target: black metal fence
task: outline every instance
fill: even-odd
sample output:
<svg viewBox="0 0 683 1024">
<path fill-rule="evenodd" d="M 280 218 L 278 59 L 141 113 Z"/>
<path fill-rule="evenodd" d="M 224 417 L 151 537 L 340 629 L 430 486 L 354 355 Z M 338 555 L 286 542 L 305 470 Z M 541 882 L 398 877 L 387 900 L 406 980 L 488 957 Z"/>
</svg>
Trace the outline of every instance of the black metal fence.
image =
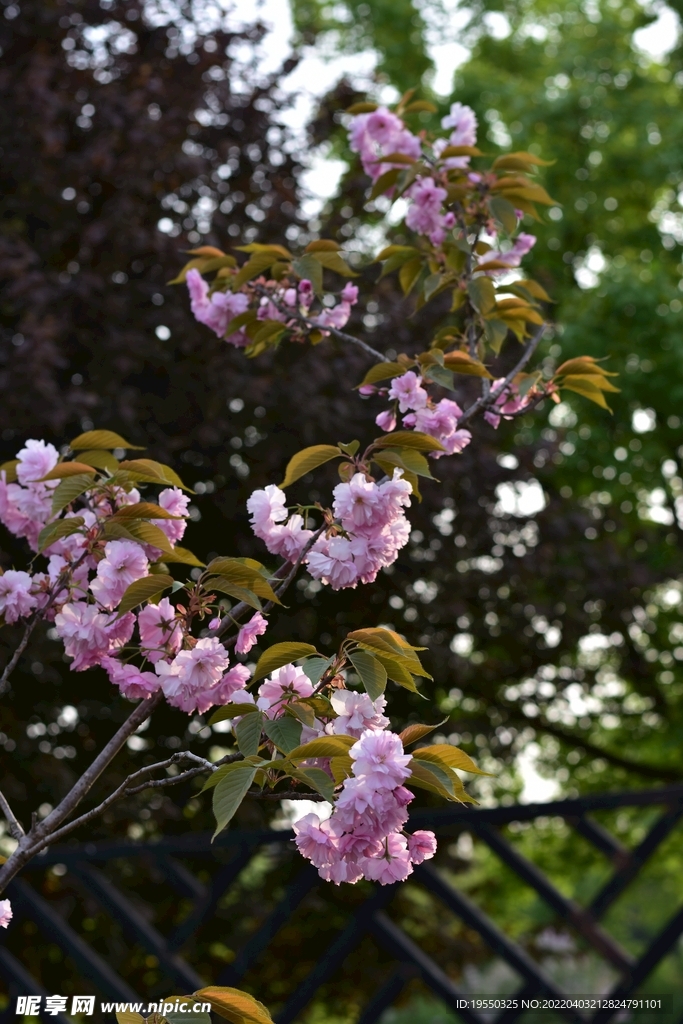
<svg viewBox="0 0 683 1024">
<path fill-rule="evenodd" d="M 304 863 L 261 925 L 251 934 L 218 978 L 202 979 L 181 954 L 184 946 L 207 925 L 221 899 L 262 848 L 291 841 L 290 831 L 232 831 L 225 833 L 211 846 L 209 834 L 193 833 L 152 844 L 111 842 L 54 848 L 38 859 L 9 889 L 18 921 L 30 919 L 46 943 L 56 944 L 76 967 L 86 991 L 97 990 L 103 998 L 124 1001 L 148 999 L 149 992 L 135 992 L 41 891 L 46 870 L 59 863 L 124 932 L 129 942 L 153 956 L 175 992 L 190 992 L 209 982 L 236 986 L 257 963 L 309 893 L 322 884 L 314 869 Z M 621 946 L 600 922 L 683 817 L 683 785 L 653 790 L 602 794 L 556 802 L 481 809 L 453 808 L 416 812 L 410 820 L 414 827 L 432 828 L 441 837 L 454 837 L 464 830 L 475 835 L 546 904 L 556 918 L 610 966 L 618 979 L 609 994 L 619 998 L 635 995 L 683 934 L 683 883 L 667 924 L 634 956 Z M 369 937 L 393 960 L 393 967 L 358 1017 L 358 1024 L 374 1024 L 399 998 L 405 986 L 416 977 L 468 1024 L 482 1024 L 492 1018 L 461 1007 L 464 994 L 444 967 L 439 965 L 391 918 L 391 907 L 400 886 L 374 887 L 364 901 L 353 906 L 347 922 L 275 1015 L 277 1024 L 295 1024 L 317 994 L 343 966 L 345 958 Z M 585 907 L 564 896 L 542 871 L 503 833 L 505 825 L 559 816 L 612 864 L 611 876 Z M 565 995 L 527 948 L 507 935 L 494 920 L 428 862 L 416 868 L 413 879 L 478 935 L 485 945 L 508 965 L 519 979 L 516 994 L 521 998 Z M 109 876 L 108 863 L 151 857 L 173 891 L 192 903 L 181 923 L 164 935 L 155 924 L 153 906 L 142 909 Z M 638 846 L 629 850 L 592 817 L 592 813 L 620 808 L 662 809 Z M 18 952 L 0 944 L 0 974 L 8 985 L 10 1001 L 4 1017 L 14 1019 L 16 994 L 46 994 Z M 619 1014 L 603 1009 L 589 1017 L 569 1008 L 560 1015 L 569 1021 L 605 1024 Z M 512 1024 L 524 1011 L 508 1009 L 497 1015 L 496 1024 Z M 203 880 L 187 865 L 201 863 Z"/>
</svg>

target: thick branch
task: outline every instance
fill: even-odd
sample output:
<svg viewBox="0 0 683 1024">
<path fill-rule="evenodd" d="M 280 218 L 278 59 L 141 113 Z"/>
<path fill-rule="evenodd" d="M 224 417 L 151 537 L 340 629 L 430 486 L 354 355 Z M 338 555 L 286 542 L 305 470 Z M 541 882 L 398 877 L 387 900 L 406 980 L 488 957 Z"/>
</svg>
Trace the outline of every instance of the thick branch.
<svg viewBox="0 0 683 1024">
<path fill-rule="evenodd" d="M 141 701 L 62 801 L 42 822 L 33 824 L 29 832 L 20 839 L 18 846 L 8 860 L 0 869 L 0 892 L 4 889 L 8 883 L 37 852 L 51 841 L 51 838 L 58 828 L 71 814 L 88 793 L 102 773 L 114 759 L 131 735 L 146 721 L 163 699 L 163 692 L 158 692 L 148 699 Z"/>
</svg>

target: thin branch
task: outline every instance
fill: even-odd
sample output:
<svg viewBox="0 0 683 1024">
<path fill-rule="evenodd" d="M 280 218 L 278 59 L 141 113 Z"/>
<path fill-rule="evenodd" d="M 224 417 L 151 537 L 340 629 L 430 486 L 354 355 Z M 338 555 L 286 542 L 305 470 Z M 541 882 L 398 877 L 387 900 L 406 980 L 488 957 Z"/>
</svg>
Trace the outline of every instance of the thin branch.
<svg viewBox="0 0 683 1024">
<path fill-rule="evenodd" d="M 19 841 L 25 834 L 24 830 L 11 808 L 3 793 L 0 790 L 0 808 L 7 822 L 8 827 L 8 831 L 11 837 Z"/>
<path fill-rule="evenodd" d="M 301 791 L 291 790 L 274 793 L 264 793 L 259 790 L 252 791 L 250 790 L 246 795 L 255 799 L 270 800 L 294 799 L 318 802 L 325 801 L 325 797 L 316 793 L 302 793 Z"/>
<path fill-rule="evenodd" d="M 305 557 L 325 530 L 327 524 L 323 524 L 313 534 L 300 553 L 295 562 L 285 561 L 279 566 L 273 579 L 281 581 L 275 591 L 278 598 L 286 591 L 296 575 Z M 208 635 L 218 637 L 229 628 L 231 624 L 238 625 L 237 619 L 246 612 L 253 609 L 245 602 L 239 602 L 222 619 L 219 625 L 213 630 L 209 631 Z M 236 637 L 232 637 L 222 643 L 229 648 L 236 642 Z M 263 608 L 266 613 L 274 607 L 274 601 L 268 601 Z M 286 576 L 280 575 L 291 566 Z"/>
<path fill-rule="evenodd" d="M 255 290 L 270 301 L 276 309 L 288 318 L 289 321 L 293 320 L 305 326 L 310 330 L 320 330 L 326 332 L 340 341 L 353 344 L 361 348 L 379 362 L 386 361 L 386 356 L 362 340 L 356 337 L 331 326 L 324 326 L 318 323 L 312 318 L 295 311 L 290 308 L 279 303 L 267 289 L 257 285 Z"/>
<path fill-rule="evenodd" d="M 4 669 L 0 678 L 0 695 L 3 695 L 8 687 L 9 678 L 25 649 L 35 627 L 44 617 L 66 585 L 69 579 L 85 560 L 89 553 L 86 549 L 76 562 L 62 569 L 52 587 L 52 591 L 46 604 L 36 611 L 26 625 L 22 639 Z"/>
<path fill-rule="evenodd" d="M 534 353 L 540 342 L 545 330 L 545 326 L 543 324 L 527 344 L 519 361 L 507 375 L 502 383 L 496 388 L 490 391 L 487 397 L 482 396 L 478 399 L 465 411 L 458 421 L 458 425 L 466 422 L 483 409 L 495 409 L 495 403 L 498 398 L 505 393 L 515 376 L 525 368 Z M 528 411 L 528 408 L 523 411 Z"/>
</svg>

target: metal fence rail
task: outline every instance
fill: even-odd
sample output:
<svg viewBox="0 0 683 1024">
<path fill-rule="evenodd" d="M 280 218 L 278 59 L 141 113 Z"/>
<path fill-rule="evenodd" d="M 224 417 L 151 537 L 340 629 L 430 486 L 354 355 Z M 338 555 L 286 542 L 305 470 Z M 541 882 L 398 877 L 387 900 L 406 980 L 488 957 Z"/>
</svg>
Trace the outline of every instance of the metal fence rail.
<svg viewBox="0 0 683 1024">
<path fill-rule="evenodd" d="M 308 894 L 321 884 L 316 872 L 305 862 L 274 908 L 217 979 L 202 979 L 179 952 L 211 917 L 218 902 L 261 848 L 291 841 L 290 831 L 224 832 L 213 846 L 208 833 L 192 833 L 154 843 L 108 842 L 55 847 L 39 858 L 8 890 L 18 917 L 31 919 L 45 939 L 58 945 L 76 966 L 86 988 L 95 988 L 104 998 L 135 1001 L 149 995 L 135 992 L 39 891 L 46 868 L 62 863 L 84 891 L 116 922 L 131 943 L 154 956 L 175 990 L 191 991 L 210 981 L 237 986 L 249 969 L 253 967 Z M 410 820 L 414 827 L 431 828 L 440 836 L 452 836 L 463 830 L 474 833 L 592 949 L 616 971 L 619 979 L 609 995 L 628 997 L 638 989 L 683 934 L 683 894 L 668 923 L 637 958 L 626 952 L 601 924 L 602 917 L 638 875 L 643 866 L 683 817 L 683 784 L 654 790 L 599 794 L 571 800 L 484 809 L 462 807 L 416 812 Z M 481 1024 L 490 1020 L 457 1005 L 464 995 L 451 978 L 386 913 L 400 886 L 376 886 L 369 897 L 354 909 L 349 920 L 276 1016 L 277 1024 L 294 1024 L 322 986 L 338 972 L 345 957 L 370 936 L 396 964 L 360 1014 L 358 1024 L 374 1024 L 399 997 L 406 984 L 417 977 L 467 1024 Z M 513 822 L 529 822 L 542 817 L 560 817 L 613 864 L 613 873 L 587 907 L 565 897 L 532 861 L 521 854 L 499 829 Z M 485 945 L 519 976 L 518 997 L 561 996 L 565 994 L 521 944 L 513 940 L 478 906 L 442 876 L 430 863 L 417 867 L 412 879 L 479 935 Z M 190 912 L 175 930 L 164 936 L 105 873 L 108 861 L 141 858 L 153 861 L 174 893 L 192 900 Z M 636 848 L 629 851 L 590 815 L 596 810 L 662 807 L 662 813 Z M 0 944 L 0 974 L 7 982 L 12 999 L 4 1018 L 13 1019 L 15 994 L 43 994 L 43 988 L 11 950 Z M 607 1024 L 618 1011 L 601 1010 L 588 1019 L 569 1009 L 561 1015 L 574 1024 Z M 210 869 L 210 882 L 200 881 L 182 860 L 199 856 Z M 495 1024 L 512 1024 L 523 1012 L 507 1009 L 498 1016 Z M 216 850 L 231 851 L 229 863 L 219 863 Z"/>
</svg>

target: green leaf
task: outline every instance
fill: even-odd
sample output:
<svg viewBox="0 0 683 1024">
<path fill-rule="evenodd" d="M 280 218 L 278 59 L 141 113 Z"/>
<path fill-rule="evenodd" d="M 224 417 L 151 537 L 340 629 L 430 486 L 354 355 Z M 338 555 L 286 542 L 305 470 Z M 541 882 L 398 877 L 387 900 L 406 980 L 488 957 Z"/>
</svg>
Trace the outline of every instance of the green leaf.
<svg viewBox="0 0 683 1024">
<path fill-rule="evenodd" d="M 79 453 L 79 460 L 82 464 L 105 470 L 111 474 L 117 471 L 119 464 L 119 460 L 114 457 L 109 451 L 103 450 L 93 449 Z"/>
<path fill-rule="evenodd" d="M 179 520 L 184 518 L 184 517 L 171 514 L 160 506 L 150 502 L 139 502 L 121 507 L 111 518 L 115 521 L 124 521 L 128 519 L 172 519 Z"/>
<path fill-rule="evenodd" d="M 357 440 L 352 441 L 347 444 L 338 441 L 338 446 L 342 452 L 348 456 L 348 457 L 353 458 L 357 452 L 360 446 L 360 442 Z"/>
<path fill-rule="evenodd" d="M 304 725 L 313 728 L 315 724 L 315 712 L 308 704 L 302 701 L 293 701 L 287 704 L 287 712 L 292 715 Z"/>
<path fill-rule="evenodd" d="M 378 104 L 374 102 L 365 101 L 361 101 L 351 105 L 345 112 L 354 115 L 362 113 L 374 112 L 378 107 Z"/>
<path fill-rule="evenodd" d="M 0 474 L 4 472 L 6 483 L 12 483 L 17 481 L 17 476 L 16 469 L 20 460 L 14 459 L 5 462 L 0 465 Z"/>
<path fill-rule="evenodd" d="M 302 669 L 314 686 L 319 682 L 323 674 L 331 663 L 331 659 L 326 659 L 321 656 L 309 658 L 303 662 Z"/>
<path fill-rule="evenodd" d="M 247 993 L 237 989 L 219 986 L 208 986 L 197 991 L 193 994 L 196 1000 L 202 1002 L 210 1002 L 214 1012 L 234 1024 L 274 1024 L 267 1009 L 263 1004 Z"/>
<path fill-rule="evenodd" d="M 283 642 L 271 646 L 262 654 L 257 663 L 253 676 L 253 681 L 256 681 L 275 671 L 282 666 L 311 655 L 318 655 L 316 648 L 309 644 L 298 642 Z"/>
<path fill-rule="evenodd" d="M 63 479 L 53 492 L 52 501 L 52 514 L 56 514 L 93 486 L 93 478 L 91 475 L 82 474 Z"/>
<path fill-rule="evenodd" d="M 443 445 L 435 438 L 423 433 L 416 431 L 395 431 L 375 440 L 374 444 L 379 447 L 386 447 L 409 448 L 421 451 L 445 451 Z"/>
<path fill-rule="evenodd" d="M 425 377 L 432 380 L 436 383 L 450 390 L 454 389 L 454 375 L 452 371 L 437 363 L 428 367 L 424 372 Z"/>
<path fill-rule="evenodd" d="M 131 444 L 117 433 L 106 430 L 94 430 L 80 434 L 76 438 L 69 442 L 69 446 L 72 450 L 101 449 L 108 449 L 121 448 L 135 450 L 144 450 L 144 446 L 139 446 Z"/>
<path fill-rule="evenodd" d="M 292 761 L 306 760 L 310 758 L 339 756 L 348 754 L 348 750 L 353 746 L 356 740 L 353 736 L 340 735 L 315 739 L 293 749 L 288 755 L 288 759 Z"/>
<path fill-rule="evenodd" d="M 252 783 L 256 774 L 257 768 L 253 766 L 240 764 L 225 766 L 233 769 L 223 777 L 214 788 L 213 801 L 213 810 L 216 820 L 216 829 L 212 838 L 214 839 L 227 825 L 237 811 Z"/>
<path fill-rule="evenodd" d="M 403 364 L 395 362 L 381 362 L 371 367 L 366 374 L 362 381 L 357 387 L 374 384 L 380 381 L 403 375 L 406 371 L 406 367 Z"/>
<path fill-rule="evenodd" d="M 514 205 L 506 199 L 501 196 L 493 196 L 489 201 L 489 207 L 493 216 L 503 227 L 508 234 L 512 235 L 515 231 L 517 227 L 517 217 Z"/>
<path fill-rule="evenodd" d="M 166 534 L 157 526 L 152 523 L 145 520 L 135 520 L 126 519 L 121 525 L 136 539 L 142 543 L 150 545 L 160 550 L 165 554 L 170 555 L 174 551 Z M 116 519 L 112 517 L 111 523 L 117 523 Z"/>
<path fill-rule="evenodd" d="M 496 318 L 485 320 L 484 327 L 484 336 L 488 345 L 495 354 L 499 353 L 508 332 L 508 324 L 501 320 Z"/>
<path fill-rule="evenodd" d="M 302 723 L 291 717 L 286 715 L 275 719 L 264 719 L 263 728 L 268 737 L 282 753 L 288 754 L 301 743 Z"/>
<path fill-rule="evenodd" d="M 311 254 L 315 260 L 324 267 L 346 277 L 355 277 L 359 275 L 351 269 L 339 253 L 335 251 L 316 251 Z"/>
<path fill-rule="evenodd" d="M 386 655 L 374 654 L 387 673 L 388 678 L 395 682 L 403 688 L 415 693 L 419 693 L 415 680 L 408 667 L 406 662 Z"/>
<path fill-rule="evenodd" d="M 411 770 L 409 784 L 435 793 L 449 801 L 456 801 L 455 782 L 456 777 L 452 771 L 442 768 L 437 765 L 413 759 L 408 766 Z"/>
<path fill-rule="evenodd" d="M 310 254 L 306 254 L 297 259 L 293 260 L 292 266 L 295 273 L 302 279 L 306 279 L 310 280 L 316 295 L 321 296 L 323 289 L 323 265 Z"/>
<path fill-rule="evenodd" d="M 243 285 L 254 278 L 262 274 L 271 267 L 273 263 L 277 261 L 279 254 L 273 250 L 269 249 L 268 250 L 259 252 L 254 252 L 248 260 L 231 280 L 232 287 L 233 291 L 237 291 Z"/>
<path fill-rule="evenodd" d="M 381 454 L 375 457 L 378 461 L 382 460 L 398 467 L 406 469 L 415 475 L 424 477 L 429 479 L 433 479 L 429 465 L 425 457 L 418 451 L 412 448 L 386 448 L 381 450 Z"/>
<path fill-rule="evenodd" d="M 59 539 L 69 536 L 78 531 L 85 525 L 85 521 L 83 517 L 78 516 L 59 520 L 44 527 L 40 532 L 38 538 L 38 552 L 41 553 L 52 544 Z"/>
<path fill-rule="evenodd" d="M 574 392 L 597 404 L 606 410 L 612 412 L 605 399 L 602 389 L 587 379 L 576 376 L 568 376 L 562 383 L 561 390 L 569 390 Z"/>
<path fill-rule="evenodd" d="M 491 311 L 495 305 L 496 300 L 495 295 L 495 289 L 493 283 L 488 277 L 482 276 L 477 276 L 469 282 L 467 289 L 470 300 L 475 309 L 482 315 Z"/>
<path fill-rule="evenodd" d="M 383 694 L 387 684 L 387 672 L 383 665 L 367 651 L 359 649 L 349 652 L 349 658 L 358 674 L 367 693 L 373 701 Z"/>
<path fill-rule="evenodd" d="M 70 462 L 63 462 L 59 463 L 43 477 L 41 477 L 39 482 L 54 480 L 60 480 L 82 474 L 89 474 L 93 479 L 96 474 L 96 470 L 75 460 Z"/>
<path fill-rule="evenodd" d="M 179 545 L 175 545 L 170 552 L 165 554 L 165 561 L 173 563 L 179 563 L 197 567 L 204 568 L 205 564 L 193 553 L 189 550 Z"/>
<path fill-rule="evenodd" d="M 287 331 L 287 327 L 281 321 L 275 320 L 267 320 L 263 321 L 258 321 L 258 325 L 254 325 L 255 330 L 247 331 L 254 345 L 258 345 L 264 342 L 270 342 L 274 343 L 280 339 Z"/>
<path fill-rule="evenodd" d="M 215 577 L 207 581 L 206 586 L 206 591 L 217 591 L 224 593 L 238 601 L 246 604 L 258 611 L 261 611 L 263 607 L 261 602 L 257 595 L 250 589 L 236 585 L 225 577 Z"/>
<path fill-rule="evenodd" d="M 222 584 L 226 586 L 229 584 L 252 591 L 260 598 L 279 604 L 281 603 L 268 581 L 263 574 L 263 568 L 259 563 L 247 564 L 252 560 L 242 560 L 234 558 L 216 558 L 207 567 L 208 573 L 215 573 L 220 580 L 221 584 L 208 580 L 206 584 L 207 588 L 223 589 Z"/>
<path fill-rule="evenodd" d="M 143 602 L 151 600 L 173 585 L 174 581 L 171 576 L 164 574 L 154 574 L 132 582 L 125 591 L 119 605 L 118 618 Z"/>
<path fill-rule="evenodd" d="M 209 1013 L 194 1012 L 191 1008 L 184 1012 L 166 1011 L 163 1018 L 170 1024 L 212 1024 L 212 1019 Z M 175 1005 L 176 999 L 170 996 L 165 1002 L 171 1002 Z M 193 1006 L 196 1001 L 193 996 L 189 1005 Z"/>
<path fill-rule="evenodd" d="M 450 768 L 463 770 L 474 774 L 491 777 L 492 775 L 478 768 L 473 760 L 461 749 L 449 744 L 434 744 L 430 746 L 419 748 L 412 753 L 414 758 Z"/>
<path fill-rule="evenodd" d="M 306 784 L 331 804 L 334 799 L 334 781 L 326 772 L 318 768 L 311 767 L 309 768 L 289 769 L 289 773 L 291 777 Z"/>
<path fill-rule="evenodd" d="M 319 466 L 342 454 L 337 446 L 327 445 L 316 445 L 304 449 L 295 454 L 290 460 L 287 466 L 284 480 L 279 486 L 284 489 L 300 478 Z"/>
<path fill-rule="evenodd" d="M 434 725 L 428 725 L 415 723 L 406 727 L 399 735 L 404 748 L 409 745 L 423 738 L 445 723 L 449 719 L 445 719 Z"/>
<path fill-rule="evenodd" d="M 246 757 L 257 754 L 260 743 L 260 739 L 263 725 L 263 716 L 260 712 L 256 714 L 246 714 L 235 726 L 235 734 L 239 750 Z"/>
<path fill-rule="evenodd" d="M 423 264 L 421 258 L 417 257 L 410 260 L 403 265 L 399 272 L 399 282 L 403 291 L 404 295 L 408 295 L 415 285 L 421 273 Z"/>
<path fill-rule="evenodd" d="M 115 1014 L 118 1024 L 144 1024 L 145 1018 L 141 1015 L 134 1012 L 125 1011 L 123 1012 L 119 1011 Z"/>
<path fill-rule="evenodd" d="M 381 174 L 373 185 L 369 195 L 369 201 L 373 200 L 395 186 L 402 172 L 400 168 L 392 168 Z"/>
<path fill-rule="evenodd" d="M 260 713 L 255 704 L 247 703 L 229 703 L 217 709 L 209 720 L 209 725 L 213 725 L 228 719 L 252 713 Z"/>
<path fill-rule="evenodd" d="M 426 278 L 424 284 L 424 291 L 425 301 L 429 301 L 433 295 L 437 293 L 444 283 L 447 277 L 439 273 L 433 273 Z"/>
<path fill-rule="evenodd" d="M 193 494 L 192 490 L 186 486 L 172 468 L 150 459 L 123 460 L 120 464 L 120 469 L 126 471 L 132 475 L 137 474 L 140 481 L 157 483 L 169 486 L 176 486 Z"/>
</svg>

